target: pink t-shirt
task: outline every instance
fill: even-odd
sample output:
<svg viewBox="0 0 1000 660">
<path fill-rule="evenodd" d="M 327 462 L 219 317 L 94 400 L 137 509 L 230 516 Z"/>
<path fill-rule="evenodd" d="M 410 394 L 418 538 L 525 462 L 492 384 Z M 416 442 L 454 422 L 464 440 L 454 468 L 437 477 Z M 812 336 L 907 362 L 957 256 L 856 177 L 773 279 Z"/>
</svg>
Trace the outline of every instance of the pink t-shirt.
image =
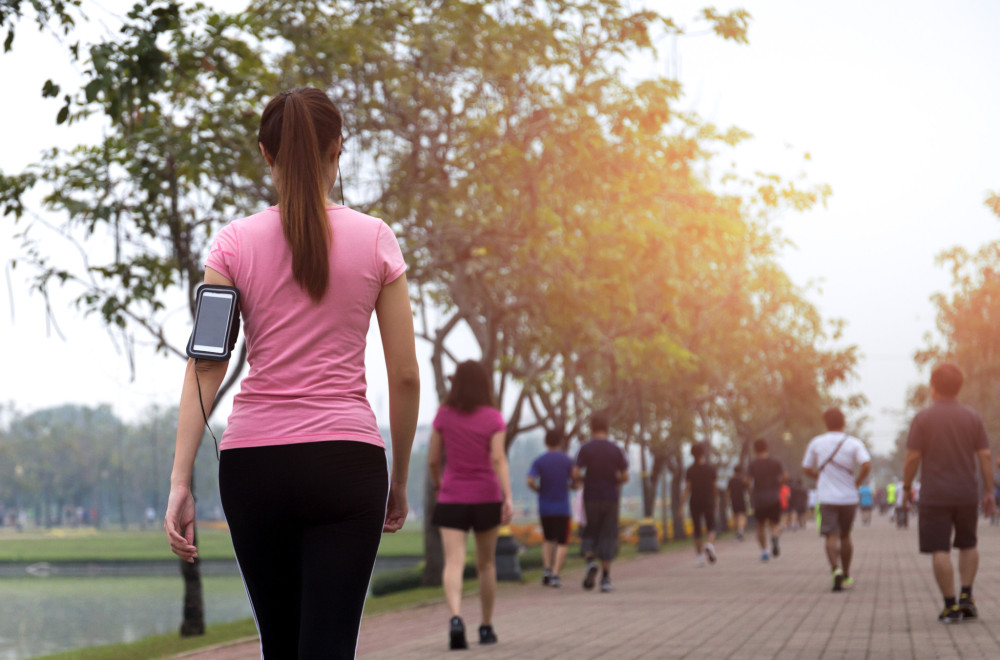
<svg viewBox="0 0 1000 660">
<path fill-rule="evenodd" d="M 323 299 L 315 304 L 292 277 L 291 252 L 284 237 L 277 207 L 232 222 L 220 231 L 204 264 L 232 280 L 239 290 L 243 328 L 247 342 L 249 371 L 236 398 L 219 448 L 226 449 L 331 440 L 350 440 L 385 446 L 366 396 L 365 361 L 366 337 L 377 298 L 383 286 L 398 278 L 406 269 L 398 242 L 390 228 L 382 221 L 341 206 L 327 207 L 332 230 L 329 285 Z"/>
<path fill-rule="evenodd" d="M 460 503 L 471 504 L 503 501 L 503 496 L 491 459 L 491 438 L 495 434 L 506 429 L 505 422 L 499 410 L 488 406 L 482 406 L 470 413 L 465 413 L 447 406 L 441 406 L 434 420 L 433 427 L 442 437 L 445 456 L 445 464 L 437 501 L 444 503 Z"/>
</svg>

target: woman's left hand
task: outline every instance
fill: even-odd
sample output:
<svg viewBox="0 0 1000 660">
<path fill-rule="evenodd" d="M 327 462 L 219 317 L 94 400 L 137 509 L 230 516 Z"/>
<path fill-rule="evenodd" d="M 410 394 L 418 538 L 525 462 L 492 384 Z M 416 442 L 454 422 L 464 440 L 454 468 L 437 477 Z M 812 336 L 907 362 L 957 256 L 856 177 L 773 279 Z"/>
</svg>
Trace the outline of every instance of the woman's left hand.
<svg viewBox="0 0 1000 660">
<path fill-rule="evenodd" d="M 171 550 L 183 560 L 192 564 L 198 556 L 197 549 L 193 542 L 195 518 L 195 501 L 189 487 L 178 485 L 173 485 L 169 493 L 166 513 L 164 523 L 164 527 Z"/>
<path fill-rule="evenodd" d="M 506 525 L 510 523 L 513 517 L 513 502 L 511 498 L 508 498 L 503 501 L 501 512 L 501 523 Z"/>
<path fill-rule="evenodd" d="M 385 532 L 393 533 L 401 529 L 406 519 L 408 512 L 408 507 L 405 484 L 399 484 L 391 481 L 387 504 L 386 515 L 383 530 Z"/>
</svg>

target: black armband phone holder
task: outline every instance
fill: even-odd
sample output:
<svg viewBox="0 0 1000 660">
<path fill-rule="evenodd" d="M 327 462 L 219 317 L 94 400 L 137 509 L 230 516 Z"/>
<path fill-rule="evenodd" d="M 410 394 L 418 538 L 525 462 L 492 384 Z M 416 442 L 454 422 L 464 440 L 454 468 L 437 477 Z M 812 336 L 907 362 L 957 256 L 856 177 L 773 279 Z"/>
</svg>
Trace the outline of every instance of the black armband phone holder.
<svg viewBox="0 0 1000 660">
<path fill-rule="evenodd" d="M 239 290 L 232 286 L 202 284 L 196 294 L 194 326 L 187 347 L 187 355 L 192 358 L 214 361 L 224 361 L 229 360 L 236 343 L 240 327 L 239 298 Z"/>
</svg>

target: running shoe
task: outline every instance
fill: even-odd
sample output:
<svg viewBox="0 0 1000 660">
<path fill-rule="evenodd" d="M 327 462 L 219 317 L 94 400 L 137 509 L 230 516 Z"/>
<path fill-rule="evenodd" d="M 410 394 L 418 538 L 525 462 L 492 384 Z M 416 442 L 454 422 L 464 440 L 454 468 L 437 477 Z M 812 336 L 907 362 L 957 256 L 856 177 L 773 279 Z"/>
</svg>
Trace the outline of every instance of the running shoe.
<svg viewBox="0 0 1000 660">
<path fill-rule="evenodd" d="M 961 623 L 963 619 L 963 614 L 958 605 L 952 605 L 954 606 L 944 608 L 937 618 L 940 623 L 951 624 Z"/>
<path fill-rule="evenodd" d="M 550 577 L 549 586 L 555 588 L 561 588 L 562 585 L 560 577 L 558 575 L 554 575 Z"/>
<path fill-rule="evenodd" d="M 770 557 L 770 555 L 768 551 L 767 550 L 763 550 L 761 554 L 760 560 L 761 562 L 765 562 L 769 561 Z"/>
<path fill-rule="evenodd" d="M 845 576 L 843 581 L 842 586 L 844 590 L 852 589 L 854 586 L 854 582 L 853 577 Z"/>
<path fill-rule="evenodd" d="M 971 598 L 960 599 L 958 606 L 964 619 L 974 619 L 978 618 L 978 612 L 973 599 Z"/>
<path fill-rule="evenodd" d="M 743 531 L 739 530 L 736 533 L 735 538 L 739 541 L 743 541 L 744 539 L 744 535 Z"/>
<path fill-rule="evenodd" d="M 599 568 L 596 562 L 590 561 L 587 565 L 585 577 L 583 581 L 583 588 L 589 590 L 593 589 Z"/>
<path fill-rule="evenodd" d="M 479 628 L 479 641 L 480 645 L 497 643 L 498 639 L 491 625 L 481 625 Z"/>
<path fill-rule="evenodd" d="M 844 576 L 843 571 L 839 566 L 832 571 L 832 579 L 833 583 L 832 587 L 832 591 L 839 592 L 843 590 Z"/>
<path fill-rule="evenodd" d="M 602 593 L 609 593 L 613 591 L 613 587 L 609 577 L 606 576 L 602 579 L 600 588 Z"/>
<path fill-rule="evenodd" d="M 551 577 L 551 573 L 550 569 L 545 569 L 542 578 L 542 586 L 546 586 L 550 585 Z"/>
<path fill-rule="evenodd" d="M 717 556 L 713 544 L 709 543 L 710 544 L 706 544 L 706 554 L 709 562 L 714 564 L 717 560 Z"/>
<path fill-rule="evenodd" d="M 780 554 L 780 546 L 778 537 L 772 537 L 771 542 L 772 550 L 772 554 L 776 559 Z"/>
<path fill-rule="evenodd" d="M 459 650 L 468 648 L 464 623 L 460 617 L 455 616 L 450 619 L 449 646 L 450 650 Z"/>
<path fill-rule="evenodd" d="M 706 565 L 705 562 L 704 555 L 699 553 L 696 557 L 696 566 L 699 567 L 703 567 Z"/>
</svg>

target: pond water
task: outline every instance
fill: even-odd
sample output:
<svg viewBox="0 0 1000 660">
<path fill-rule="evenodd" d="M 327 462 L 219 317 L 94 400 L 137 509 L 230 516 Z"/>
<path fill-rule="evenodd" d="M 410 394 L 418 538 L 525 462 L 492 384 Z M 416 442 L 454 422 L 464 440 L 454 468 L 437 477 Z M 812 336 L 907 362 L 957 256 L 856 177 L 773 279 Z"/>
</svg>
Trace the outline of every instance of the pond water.
<svg viewBox="0 0 1000 660">
<path fill-rule="evenodd" d="M 0 580 L 0 660 L 20 660 L 80 647 L 132 641 L 151 635 L 177 631 L 181 621 L 183 586 L 182 577 L 21 578 Z M 207 624 L 231 621 L 252 616 L 241 579 L 237 576 L 202 576 Z"/>
</svg>

